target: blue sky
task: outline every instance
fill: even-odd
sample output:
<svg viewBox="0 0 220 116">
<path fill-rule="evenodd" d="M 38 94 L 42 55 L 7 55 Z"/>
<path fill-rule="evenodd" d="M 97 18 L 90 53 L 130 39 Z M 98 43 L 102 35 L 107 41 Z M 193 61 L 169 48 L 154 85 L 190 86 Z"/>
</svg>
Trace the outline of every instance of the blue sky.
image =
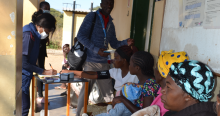
<svg viewBox="0 0 220 116">
<path fill-rule="evenodd" d="M 80 9 L 89 10 L 89 9 L 91 6 L 91 2 L 93 1 L 93 7 L 100 6 L 100 4 L 101 0 L 80 0 L 76 0 L 76 4 L 80 4 L 76 6 L 76 9 Z M 50 3 L 51 8 L 54 8 L 60 11 L 62 11 L 62 8 L 67 6 L 62 3 L 71 3 L 72 5 L 73 1 L 74 0 L 44 0 Z M 72 6 L 68 5 L 68 7 L 72 8 Z M 81 8 L 80 6 L 81 4 Z"/>
</svg>

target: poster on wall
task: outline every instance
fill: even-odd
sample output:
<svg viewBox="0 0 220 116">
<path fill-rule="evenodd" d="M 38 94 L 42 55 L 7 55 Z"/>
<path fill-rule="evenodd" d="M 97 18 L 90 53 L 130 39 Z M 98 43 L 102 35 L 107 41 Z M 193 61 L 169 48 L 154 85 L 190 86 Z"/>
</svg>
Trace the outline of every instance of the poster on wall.
<svg viewBox="0 0 220 116">
<path fill-rule="evenodd" d="M 220 27 L 220 0 L 205 0 L 205 11 L 204 18 L 205 16 L 204 21 L 204 28 L 209 29 L 219 29 Z"/>
<path fill-rule="evenodd" d="M 180 6 L 180 10 L 181 12 L 182 10 L 182 14 L 180 11 L 179 17 L 180 17 L 179 20 L 180 18 L 179 25 L 181 27 L 192 27 L 203 26 L 204 15 L 205 1 L 206 0 L 183 0 L 179 2 L 182 2 L 182 5 L 181 3 L 179 4 L 183 6 Z"/>
</svg>

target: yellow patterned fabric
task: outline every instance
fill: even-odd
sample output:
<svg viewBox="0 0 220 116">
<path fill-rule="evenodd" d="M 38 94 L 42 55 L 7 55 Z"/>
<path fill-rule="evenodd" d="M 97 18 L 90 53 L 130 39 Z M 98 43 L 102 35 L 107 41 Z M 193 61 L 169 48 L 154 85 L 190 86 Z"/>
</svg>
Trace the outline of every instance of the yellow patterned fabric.
<svg viewBox="0 0 220 116">
<path fill-rule="evenodd" d="M 162 51 L 159 57 L 158 62 L 158 69 L 162 77 L 166 78 L 169 72 L 169 69 L 172 64 L 176 62 L 177 63 L 183 62 L 189 60 L 189 58 L 187 54 L 185 53 L 187 52 L 181 51 L 183 52 L 178 52 L 172 53 L 173 50 L 169 50 L 171 51 Z"/>
</svg>

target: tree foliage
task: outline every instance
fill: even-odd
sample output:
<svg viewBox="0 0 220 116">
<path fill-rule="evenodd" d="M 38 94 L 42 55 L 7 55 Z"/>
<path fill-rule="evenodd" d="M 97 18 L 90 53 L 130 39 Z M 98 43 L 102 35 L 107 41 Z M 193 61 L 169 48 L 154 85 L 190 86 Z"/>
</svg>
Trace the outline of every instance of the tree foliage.
<svg viewBox="0 0 220 116">
<path fill-rule="evenodd" d="M 56 18 L 57 22 L 56 26 L 58 27 L 56 28 L 62 28 L 63 26 L 63 13 L 53 8 L 51 8 L 50 11 L 51 14 Z"/>
<path fill-rule="evenodd" d="M 50 43 L 48 47 L 47 45 L 47 48 L 52 49 L 60 49 L 61 47 L 62 41 L 63 25 L 63 13 L 53 8 L 52 9 L 51 7 L 50 12 L 55 18 L 57 22 L 56 23 L 56 30 L 53 35 L 54 36 L 50 37 Z"/>
</svg>

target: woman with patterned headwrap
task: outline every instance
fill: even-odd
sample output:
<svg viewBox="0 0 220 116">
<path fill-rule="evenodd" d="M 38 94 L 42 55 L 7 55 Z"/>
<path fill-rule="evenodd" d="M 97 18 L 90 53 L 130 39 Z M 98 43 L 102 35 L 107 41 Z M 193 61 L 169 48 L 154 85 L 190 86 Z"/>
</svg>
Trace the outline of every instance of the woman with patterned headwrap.
<svg viewBox="0 0 220 116">
<path fill-rule="evenodd" d="M 160 112 L 161 114 L 159 115 L 163 116 L 167 111 L 163 106 L 163 102 L 162 104 L 161 99 L 160 97 L 162 96 L 161 89 L 165 87 L 166 85 L 165 81 L 167 76 L 169 72 L 169 69 L 172 64 L 173 63 L 177 63 L 189 60 L 188 55 L 187 56 L 186 52 L 182 51 L 183 52 L 178 52 L 172 53 L 172 50 L 168 51 L 162 51 L 159 57 L 158 62 L 155 69 L 154 68 L 154 73 L 156 81 L 160 86 L 161 87 L 158 92 L 158 95 L 152 103 L 151 105 L 158 105 L 160 108 Z"/>
<path fill-rule="evenodd" d="M 166 87 L 161 90 L 162 96 L 161 95 L 161 100 L 164 104 L 165 108 L 172 111 L 176 111 L 176 113 L 171 115 L 166 114 L 170 111 L 168 111 L 164 116 L 217 116 L 214 111 L 213 108 L 213 103 L 208 101 L 212 96 L 211 92 L 212 92 L 215 85 L 215 80 L 213 75 L 212 72 L 209 67 L 199 61 L 191 60 L 183 62 L 179 63 L 173 63 L 170 68 L 169 74 L 167 75 L 166 82 Z"/>
<path fill-rule="evenodd" d="M 156 68 L 154 70 L 154 74 L 156 82 L 157 83 L 159 84 L 161 88 L 160 88 L 157 93 L 158 95 L 154 100 L 151 105 L 151 106 L 156 105 L 159 107 L 160 111 L 160 116 L 163 116 L 168 110 L 164 108 L 163 103 L 161 101 L 161 95 L 162 97 L 161 89 L 162 87 L 163 89 L 166 85 L 165 81 L 168 73 L 169 73 L 169 69 L 172 63 L 176 62 L 177 63 L 189 60 L 188 56 L 187 56 L 186 52 L 182 51 L 183 52 L 178 52 L 172 53 L 172 50 L 168 51 L 162 51 L 159 57 L 158 62 L 156 65 Z M 151 107 L 148 107 L 143 110 L 141 110 L 132 115 L 133 116 L 139 116 L 143 114 L 147 114 L 149 112 L 149 108 Z M 168 113 L 172 113 L 174 112 L 170 112 Z"/>
</svg>

